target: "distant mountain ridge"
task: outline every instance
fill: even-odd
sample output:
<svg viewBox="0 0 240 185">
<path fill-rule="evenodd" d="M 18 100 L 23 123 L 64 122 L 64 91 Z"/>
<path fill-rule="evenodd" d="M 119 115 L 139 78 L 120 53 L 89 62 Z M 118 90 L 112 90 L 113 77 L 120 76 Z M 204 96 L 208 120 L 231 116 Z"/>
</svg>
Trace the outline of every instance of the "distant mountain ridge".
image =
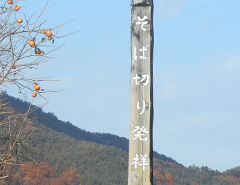
<svg viewBox="0 0 240 185">
<path fill-rule="evenodd" d="M 66 134 L 78 140 L 84 140 L 86 141 L 109 146 L 114 146 L 128 152 L 129 150 L 129 140 L 126 138 L 115 135 L 108 133 L 94 133 L 86 131 L 75 126 L 71 123 L 69 121 L 65 122 L 58 119 L 53 113 L 49 112 L 47 113 L 43 112 L 41 108 L 32 113 L 34 115 L 44 119 L 38 119 L 38 122 L 58 132 L 61 132 Z M 5 93 L 2 97 L 7 98 L 10 106 L 19 111 L 25 112 L 28 110 L 29 104 L 29 103 L 22 100 L 18 98 L 13 97 Z M 166 161 L 179 163 L 171 158 L 166 156 L 162 154 L 160 154 L 155 151 L 153 153 L 153 157 Z"/>
<path fill-rule="evenodd" d="M 61 174 L 68 171 L 70 176 L 70 169 L 75 169 L 77 174 L 81 175 L 81 185 L 123 185 L 127 184 L 128 176 L 128 139 L 110 134 L 93 133 L 80 129 L 68 122 L 61 121 L 52 113 L 45 113 L 40 109 L 33 113 L 30 117 L 39 117 L 44 119 L 33 120 L 33 124 L 28 122 L 23 130 L 27 133 L 33 130 L 38 131 L 31 134 L 31 151 L 26 155 L 40 164 L 41 162 L 48 163 L 53 169 L 57 173 L 52 175 L 46 172 L 46 165 L 41 173 L 36 176 L 34 172 L 32 177 L 28 176 L 19 169 L 13 170 L 13 177 L 15 177 L 15 181 L 19 179 L 26 182 L 30 180 L 33 185 L 38 184 L 40 178 L 47 180 L 56 180 L 61 179 Z M 213 170 L 205 166 L 199 167 L 194 165 L 186 167 L 170 158 L 156 152 L 154 152 L 153 165 L 153 185 L 236 185 L 240 185 L 240 167 L 233 168 L 222 173 L 217 170 Z M 10 96 L 6 94 L 4 97 L 11 107 L 11 110 L 16 112 L 20 111 L 24 113 L 28 110 L 29 103 L 23 101 Z M 8 183 L 10 185 L 17 184 L 6 178 L 6 182 L 0 179 L 0 184 Z M 41 185 L 50 184 L 56 183 L 41 183 Z M 32 183 L 34 179 L 37 180 L 35 184 Z"/>
</svg>

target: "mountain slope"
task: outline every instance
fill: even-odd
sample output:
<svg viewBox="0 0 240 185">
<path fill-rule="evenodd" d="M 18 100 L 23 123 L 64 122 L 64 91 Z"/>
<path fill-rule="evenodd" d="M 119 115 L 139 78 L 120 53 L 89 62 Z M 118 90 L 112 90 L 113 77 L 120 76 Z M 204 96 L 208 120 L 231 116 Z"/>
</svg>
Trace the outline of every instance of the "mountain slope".
<svg viewBox="0 0 240 185">
<path fill-rule="evenodd" d="M 107 133 L 92 133 L 81 129 L 73 125 L 69 122 L 65 122 L 60 120 L 52 113 L 46 113 L 41 110 L 43 109 L 39 109 L 32 114 L 41 118 L 46 118 L 44 119 L 38 119 L 38 122 L 58 132 L 61 132 L 66 134 L 78 140 L 83 140 L 109 146 L 116 146 L 116 147 L 128 152 L 129 148 L 129 143 L 128 139 L 123 137 L 119 137 L 119 136 Z M 17 98 L 15 98 L 6 94 L 5 93 L 4 98 L 7 98 L 10 104 L 8 104 L 16 110 L 21 110 L 25 113 L 28 109 L 29 103 L 23 101 Z M 153 153 L 153 157 L 160 159 L 164 161 L 174 162 L 178 163 L 178 162 L 169 157 L 166 156 L 162 154 L 160 154 L 154 151 Z"/>
<path fill-rule="evenodd" d="M 35 121 L 34 124 L 35 129 L 41 132 L 34 132 L 31 138 L 33 146 L 32 147 L 37 153 L 30 154 L 30 157 L 40 162 L 41 161 L 48 162 L 52 166 L 57 173 L 56 178 L 63 172 L 66 171 L 69 167 L 76 168 L 78 172 L 82 175 L 81 182 L 82 185 L 123 185 L 127 184 L 128 164 L 128 152 L 122 150 L 114 146 L 108 146 L 82 140 L 80 141 L 69 136 L 63 133 L 57 132 Z M 240 185 L 239 180 L 234 172 L 238 171 L 238 168 L 235 169 L 225 175 L 225 174 L 212 170 L 206 166 L 198 167 L 193 165 L 187 168 L 174 162 L 159 160 L 161 159 L 154 158 L 153 163 L 154 181 L 153 185 L 167 184 L 170 185 L 205 185 L 209 184 L 218 185 Z M 34 129 L 33 127 L 28 130 Z"/>
<path fill-rule="evenodd" d="M 110 147 L 90 142 L 77 140 L 70 137 L 65 134 L 54 131 L 44 126 L 40 126 L 38 123 L 38 128 L 41 128 L 42 132 L 35 132 L 32 136 L 33 150 L 38 152 L 35 154 L 31 154 L 31 157 L 39 161 L 44 161 L 48 162 L 52 166 L 54 166 L 55 171 L 60 174 L 68 169 L 69 167 L 76 168 L 82 176 L 81 184 L 100 184 L 104 185 L 114 184 L 118 185 L 123 184 L 127 184 L 127 165 L 128 153 L 120 149 L 113 146 Z"/>
<path fill-rule="evenodd" d="M 127 184 L 128 154 L 126 144 L 128 144 L 127 139 L 109 134 L 91 133 L 77 128 L 68 122 L 63 122 L 59 120 L 51 113 L 45 113 L 40 109 L 31 116 L 37 115 L 48 119 L 33 120 L 33 125 L 28 125 L 24 128 L 26 132 L 31 131 L 33 128 L 39 132 L 33 132 L 31 137 L 32 149 L 36 151 L 28 155 L 39 162 L 41 161 L 49 163 L 57 173 L 56 173 L 55 177 L 59 177 L 62 172 L 66 171 L 69 167 L 76 168 L 81 175 L 81 185 L 118 185 Z M 205 185 L 209 184 L 218 185 L 239 185 L 239 167 L 227 171 L 223 173 L 212 170 L 206 166 L 198 167 L 193 165 L 188 167 L 187 168 L 173 160 L 163 155 L 157 154 L 153 161 L 154 185 L 201 185 L 199 184 Z M 28 103 L 22 101 L 6 95 L 11 106 L 13 106 L 15 110 L 19 109 L 25 111 L 28 107 Z M 24 175 L 20 170 L 18 173 Z"/>
</svg>

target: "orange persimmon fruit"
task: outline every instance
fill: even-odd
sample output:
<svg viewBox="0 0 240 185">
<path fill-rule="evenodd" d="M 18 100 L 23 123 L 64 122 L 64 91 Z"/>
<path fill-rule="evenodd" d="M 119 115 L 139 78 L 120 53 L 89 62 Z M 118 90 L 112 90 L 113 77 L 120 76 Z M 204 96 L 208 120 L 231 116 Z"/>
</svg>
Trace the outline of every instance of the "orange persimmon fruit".
<svg viewBox="0 0 240 185">
<path fill-rule="evenodd" d="M 29 46 L 32 47 L 35 45 L 34 41 L 30 40 L 32 41 L 29 41 Z"/>
<path fill-rule="evenodd" d="M 47 30 L 45 34 L 47 35 L 45 36 L 51 37 L 52 36 L 52 32 L 49 30 Z"/>
<path fill-rule="evenodd" d="M 20 9 L 20 6 L 17 6 L 14 8 L 16 12 L 17 11 Z"/>
<path fill-rule="evenodd" d="M 37 83 L 33 83 L 33 87 L 35 88 L 35 86 L 39 85 Z"/>
<path fill-rule="evenodd" d="M 45 33 L 49 30 L 47 29 L 46 29 L 42 31 L 44 32 L 42 33 L 47 34 Z"/>
<path fill-rule="evenodd" d="M 22 23 L 23 21 L 24 20 L 20 18 L 16 21 L 19 23 Z"/>
<path fill-rule="evenodd" d="M 37 95 L 36 91 L 35 93 L 34 91 L 32 94 L 33 97 L 36 97 Z"/>
<path fill-rule="evenodd" d="M 41 54 L 41 50 L 39 48 L 36 53 L 39 55 Z"/>
<path fill-rule="evenodd" d="M 40 90 L 40 86 L 38 85 L 37 84 L 34 88 L 37 90 Z"/>
</svg>

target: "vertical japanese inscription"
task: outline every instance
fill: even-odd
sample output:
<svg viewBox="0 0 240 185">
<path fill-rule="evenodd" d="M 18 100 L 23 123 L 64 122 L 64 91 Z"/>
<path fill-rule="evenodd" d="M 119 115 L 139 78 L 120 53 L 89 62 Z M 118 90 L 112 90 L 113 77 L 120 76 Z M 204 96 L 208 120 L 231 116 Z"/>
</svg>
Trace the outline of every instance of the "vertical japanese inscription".
<svg viewBox="0 0 240 185">
<path fill-rule="evenodd" d="M 134 0 L 132 4 L 131 35 L 131 57 L 132 61 L 131 66 L 131 113 L 130 128 L 129 151 L 129 170 L 128 185 L 152 185 L 153 180 L 152 167 L 152 136 L 153 114 L 153 100 L 152 93 L 153 95 L 152 75 L 153 67 L 152 63 L 153 53 L 153 44 L 152 3 L 149 4 L 150 0 L 147 0 L 148 3 L 144 4 L 144 2 L 134 4 Z"/>
</svg>

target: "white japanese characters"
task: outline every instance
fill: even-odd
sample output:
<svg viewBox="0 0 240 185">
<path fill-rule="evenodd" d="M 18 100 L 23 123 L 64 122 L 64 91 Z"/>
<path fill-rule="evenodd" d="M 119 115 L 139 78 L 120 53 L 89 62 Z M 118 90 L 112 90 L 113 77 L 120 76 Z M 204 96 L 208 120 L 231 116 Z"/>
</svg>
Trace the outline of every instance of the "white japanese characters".
<svg viewBox="0 0 240 185">
<path fill-rule="evenodd" d="M 138 74 L 136 74 L 135 77 L 131 77 L 135 80 L 135 84 L 138 85 L 140 84 L 138 83 L 141 83 L 145 86 L 149 85 L 148 84 L 149 79 L 149 75 L 142 75 L 140 76 L 142 77 L 138 76 Z"/>
<path fill-rule="evenodd" d="M 141 126 L 136 126 L 133 131 L 132 133 L 135 133 L 135 138 L 132 139 L 134 140 L 138 138 L 141 140 L 146 141 L 147 139 L 147 137 L 145 137 L 145 134 L 148 134 L 148 130 L 147 132 L 146 129 L 144 126 L 140 127 Z M 144 135 L 144 139 L 143 137 Z"/>
<path fill-rule="evenodd" d="M 147 59 L 145 55 L 145 51 L 147 51 L 147 49 L 148 45 L 144 46 L 143 47 L 143 48 L 138 51 L 142 53 L 142 56 L 138 57 L 143 60 L 143 59 Z M 136 49 L 137 50 L 135 46 L 134 51 L 134 59 L 137 60 L 138 59 L 137 55 L 136 51 L 137 53 Z"/>
<path fill-rule="evenodd" d="M 138 166 L 142 166 L 143 170 L 144 172 L 145 170 L 145 166 L 148 166 L 150 164 L 147 164 L 146 160 L 147 154 L 143 155 L 145 156 L 141 155 L 140 156 L 140 161 L 139 163 L 139 158 L 137 154 L 136 155 L 135 159 L 134 157 L 133 160 L 134 162 L 130 165 L 134 165 L 134 166 L 136 170 Z"/>
<path fill-rule="evenodd" d="M 143 106 L 141 107 L 143 107 L 141 112 L 139 113 L 140 115 L 144 113 L 145 109 L 145 101 L 143 99 Z M 139 104 L 139 100 L 137 104 L 137 109 L 140 110 L 141 108 Z"/>
<path fill-rule="evenodd" d="M 148 142 L 149 132 L 144 126 L 139 125 L 134 127 L 131 133 L 132 134 L 134 135 L 132 140 L 134 141 L 138 140 Z M 133 59 L 137 61 L 138 60 L 145 62 L 148 58 L 148 48 L 149 46 L 144 44 L 142 42 L 140 48 L 135 47 L 131 48 L 133 49 Z M 141 154 L 135 154 L 135 157 L 132 158 L 131 167 L 132 165 L 136 169 L 140 166 L 141 166 L 143 171 L 145 170 L 145 167 L 149 165 L 147 161 L 148 160 L 147 155 L 147 154 L 144 155 L 140 153 Z M 147 86 L 149 82 L 149 78 L 150 78 L 149 74 L 135 74 L 132 78 L 133 81 L 136 86 Z M 136 26 L 137 25 L 139 25 L 142 31 L 143 30 L 144 32 L 141 33 L 148 33 L 146 31 L 148 27 L 147 25 L 149 20 L 148 20 L 147 16 L 143 16 L 143 19 L 139 16 L 137 16 Z M 144 114 L 146 110 L 146 104 L 145 100 L 142 100 L 137 102 L 137 104 L 136 108 L 138 109 L 139 113 L 140 116 Z"/>
<path fill-rule="evenodd" d="M 146 31 L 146 28 L 145 30 L 144 25 L 148 24 L 148 21 L 143 21 L 146 20 L 147 20 L 147 16 L 145 16 L 142 18 L 141 19 L 138 15 L 138 22 L 135 24 L 140 25 L 141 25 L 141 29 L 144 31 Z"/>
<path fill-rule="evenodd" d="M 147 51 L 147 47 L 146 49 L 147 45 L 146 47 L 144 45 L 143 48 L 138 51 L 142 51 L 143 53 L 142 57 L 141 55 L 140 58 L 140 59 L 144 60 L 142 59 L 147 59 L 145 56 L 145 51 Z"/>
</svg>

